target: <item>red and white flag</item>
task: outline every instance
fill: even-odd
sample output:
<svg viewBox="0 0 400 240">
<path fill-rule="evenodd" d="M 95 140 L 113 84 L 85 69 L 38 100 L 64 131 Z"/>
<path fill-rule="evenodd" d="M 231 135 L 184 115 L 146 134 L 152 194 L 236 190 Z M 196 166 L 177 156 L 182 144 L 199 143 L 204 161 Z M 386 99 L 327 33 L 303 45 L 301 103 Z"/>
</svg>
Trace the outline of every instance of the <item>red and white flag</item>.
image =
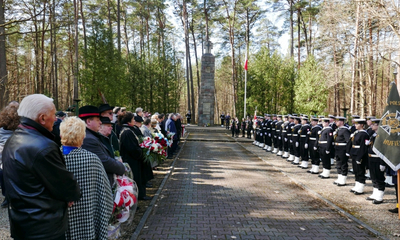
<svg viewBox="0 0 400 240">
<path fill-rule="evenodd" d="M 245 63 L 244 68 L 247 72 L 248 69 L 248 59 L 246 59 Z"/>
</svg>

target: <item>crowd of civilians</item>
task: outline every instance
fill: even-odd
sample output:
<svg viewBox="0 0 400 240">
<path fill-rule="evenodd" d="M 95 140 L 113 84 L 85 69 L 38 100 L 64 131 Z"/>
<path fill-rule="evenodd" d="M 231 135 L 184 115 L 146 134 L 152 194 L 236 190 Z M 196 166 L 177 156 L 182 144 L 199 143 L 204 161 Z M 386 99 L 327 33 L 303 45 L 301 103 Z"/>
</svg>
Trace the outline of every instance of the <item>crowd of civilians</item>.
<svg viewBox="0 0 400 240">
<path fill-rule="evenodd" d="M 154 178 L 153 171 L 157 166 L 144 160 L 143 152 L 139 145 L 142 137 L 153 137 L 152 133 L 161 133 L 165 136 L 173 134 L 173 143 L 168 149 L 168 158 L 172 158 L 177 149 L 181 134 L 181 116 L 177 114 L 151 114 L 138 107 L 133 113 L 122 107 L 113 107 L 108 104 L 103 104 L 98 107 L 88 105 L 80 108 L 78 117 L 69 117 L 62 111 L 57 112 L 52 99 L 40 94 L 34 94 L 25 97 L 20 103 L 12 101 L 0 112 L 0 180 L 2 192 L 5 197 L 2 207 L 8 207 L 11 237 L 15 239 L 46 239 L 50 240 L 67 239 L 107 239 L 107 228 L 114 206 L 112 189 L 115 175 L 123 175 L 127 169 L 123 163 L 128 163 L 130 167 L 139 190 L 139 200 L 151 200 L 146 194 L 146 187 L 152 187 L 150 180 Z"/>
</svg>

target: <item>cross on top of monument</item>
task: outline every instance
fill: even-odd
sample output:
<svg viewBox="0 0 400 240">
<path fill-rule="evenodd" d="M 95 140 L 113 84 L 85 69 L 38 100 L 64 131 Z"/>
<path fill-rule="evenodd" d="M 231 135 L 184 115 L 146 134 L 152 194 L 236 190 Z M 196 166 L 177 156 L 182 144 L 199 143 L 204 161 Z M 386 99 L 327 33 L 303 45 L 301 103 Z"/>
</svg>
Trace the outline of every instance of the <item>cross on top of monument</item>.
<svg viewBox="0 0 400 240">
<path fill-rule="evenodd" d="M 211 49 L 213 49 L 213 43 L 211 41 L 207 41 L 204 48 L 206 52 L 207 53 L 211 53 Z"/>
</svg>

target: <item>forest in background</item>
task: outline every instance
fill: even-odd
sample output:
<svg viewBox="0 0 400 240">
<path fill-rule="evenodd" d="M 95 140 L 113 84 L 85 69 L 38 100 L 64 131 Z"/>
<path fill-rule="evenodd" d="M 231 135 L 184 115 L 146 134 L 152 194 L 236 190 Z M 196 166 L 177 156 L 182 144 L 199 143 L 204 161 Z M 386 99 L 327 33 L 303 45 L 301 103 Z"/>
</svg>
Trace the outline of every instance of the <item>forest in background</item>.
<svg viewBox="0 0 400 240">
<path fill-rule="evenodd" d="M 390 84 L 395 78 L 394 72 L 400 63 L 398 51 L 399 39 L 399 2 L 391 0 L 333 0 L 329 1 L 315 0 L 148 0 L 72 0 L 0 0 L 0 105 L 4 106 L 10 100 L 20 101 L 24 96 L 34 93 L 42 93 L 54 98 L 57 109 L 66 110 L 75 104 L 76 99 L 81 100 L 80 104 L 99 104 L 107 100 L 111 105 L 126 106 L 131 109 L 139 106 L 150 112 L 179 112 L 184 115 L 190 109 L 196 119 L 200 80 L 201 57 L 206 39 L 214 41 L 216 60 L 216 119 L 223 112 L 243 118 L 244 94 L 244 63 L 248 55 L 247 94 L 247 113 L 252 116 L 256 108 L 259 115 L 263 113 L 295 113 L 344 115 L 344 109 L 349 114 L 380 116 L 384 108 Z M 282 35 L 288 36 L 289 45 L 288 52 L 282 53 L 278 41 Z M 279 19 L 284 25 L 278 25 Z"/>
</svg>

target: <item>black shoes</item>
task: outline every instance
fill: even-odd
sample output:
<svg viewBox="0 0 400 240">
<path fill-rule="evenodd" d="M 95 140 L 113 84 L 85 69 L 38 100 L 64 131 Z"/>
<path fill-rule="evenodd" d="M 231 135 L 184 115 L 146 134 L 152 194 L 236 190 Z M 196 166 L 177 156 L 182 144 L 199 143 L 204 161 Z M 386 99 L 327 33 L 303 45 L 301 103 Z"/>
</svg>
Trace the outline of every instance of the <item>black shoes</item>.
<svg viewBox="0 0 400 240">
<path fill-rule="evenodd" d="M 388 211 L 392 213 L 398 213 L 398 208 L 393 208 L 395 209 L 389 209 Z"/>
</svg>

